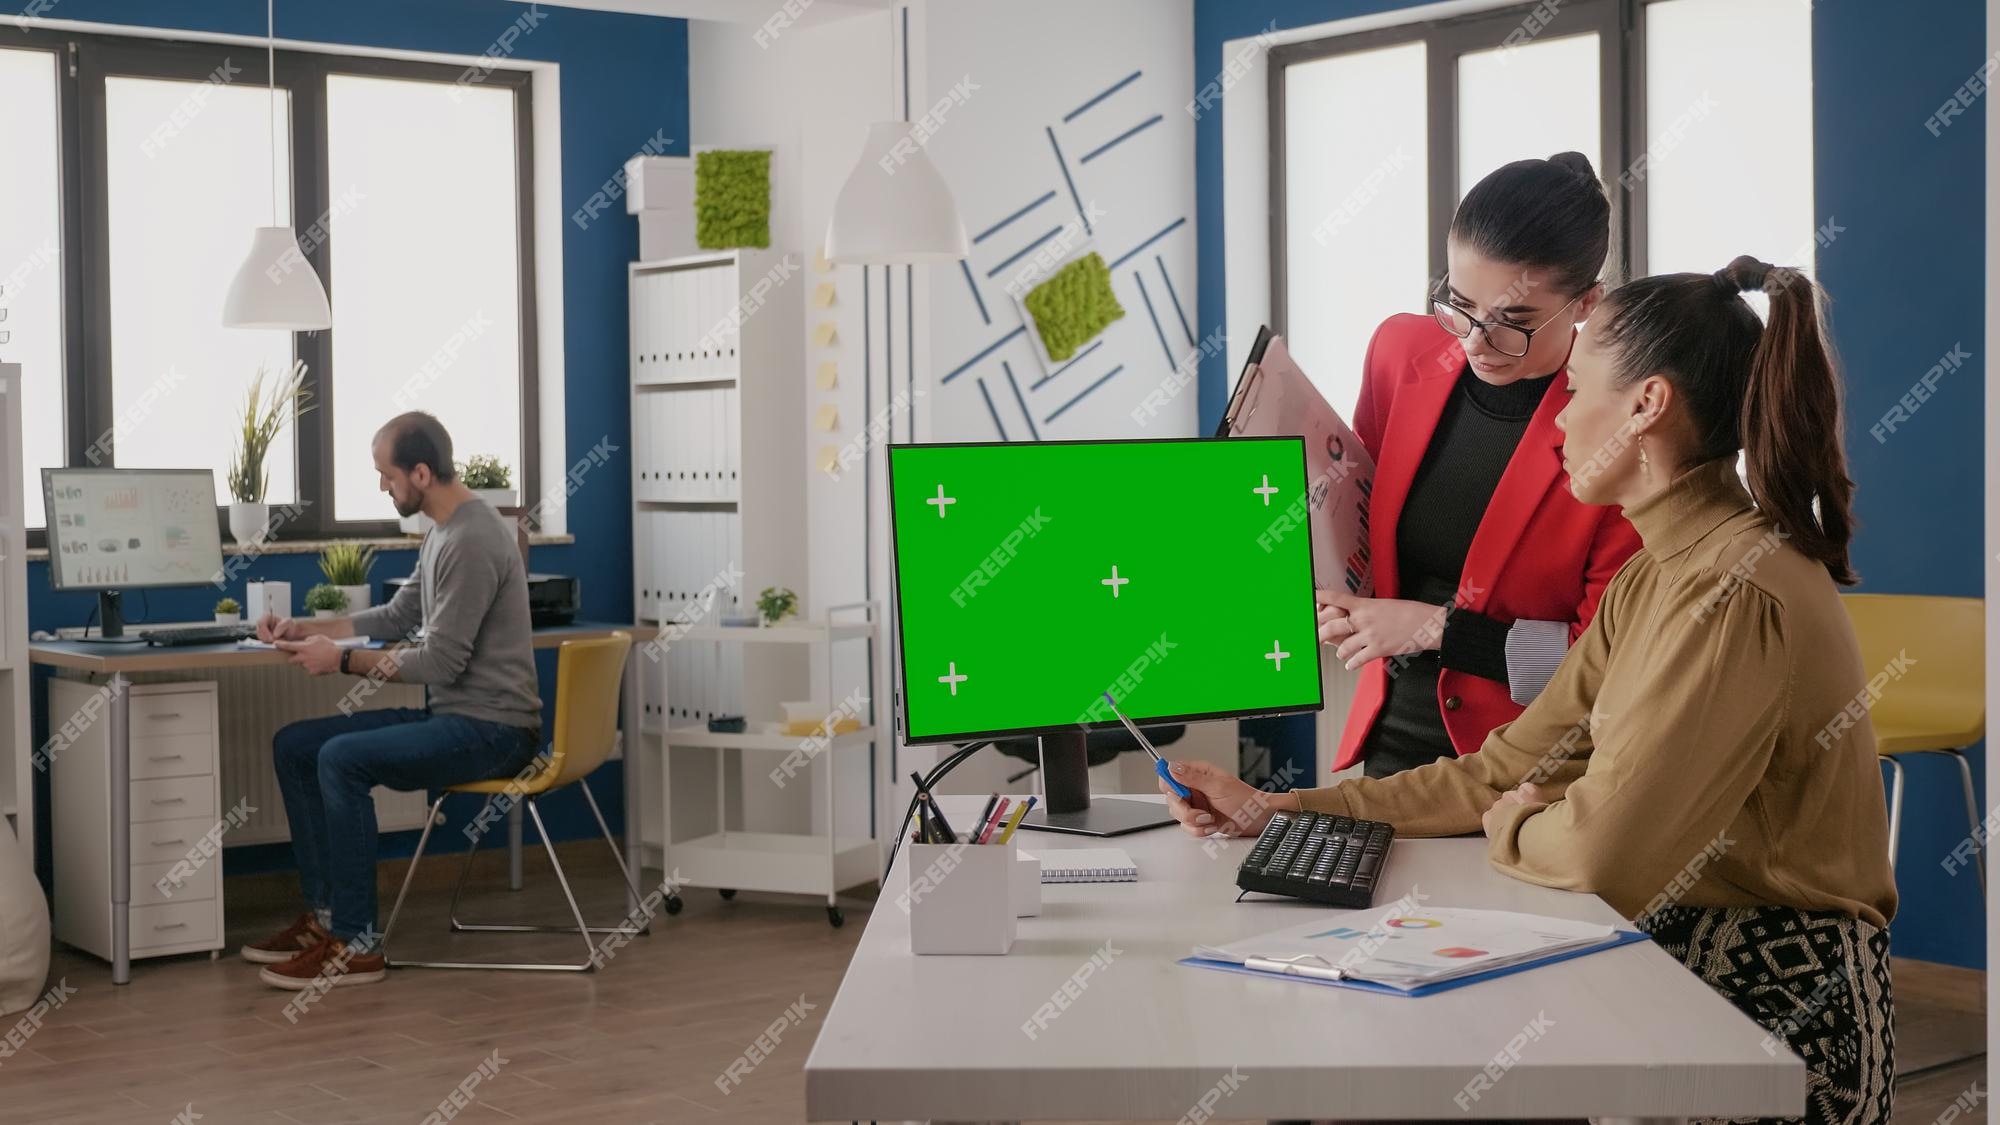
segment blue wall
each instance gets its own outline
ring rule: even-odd
[[[602,620],[631,620],[630,502],[626,263],[637,254],[636,222],[620,202],[583,228],[565,221],[563,259],[567,461],[574,462],[605,437],[621,448],[610,463],[591,471],[569,501],[569,529],[580,540],[576,546],[535,548],[534,569],[577,575],[582,583],[585,616]],[[686,154],[689,129],[687,31],[684,21],[542,5],[540,21],[513,42],[513,57],[561,64],[561,151],[554,137],[537,137],[536,159],[560,161],[563,215],[572,214],[658,131],[671,140],[668,154]],[[338,3],[279,0],[275,28],[282,39],[480,55],[531,8],[508,0],[342,0]],[[262,36],[265,5],[257,0],[167,4],[151,0],[65,0],[55,14],[72,20]],[[94,599],[49,591],[46,564],[30,565],[30,621],[37,630],[82,624]],[[319,578],[313,556],[262,558],[241,577],[291,581],[296,601]],[[151,593],[153,619],[206,619],[218,594],[204,588]],[[551,800],[552,834],[567,837],[596,831],[580,798]],[[620,771],[616,763],[600,772],[594,787],[616,830],[622,817]],[[289,859],[289,849],[245,848],[230,852],[231,871]],[[386,553],[377,564],[375,579],[410,573],[414,550]],[[384,854],[408,854],[414,833],[384,839]],[[547,655],[539,663],[545,694],[553,704],[554,661]],[[140,599],[128,595],[127,615],[139,616]]]
[[[1984,99],[1935,135],[1923,123],[1984,60],[1985,22],[1980,0],[1949,0],[1925,7],[1922,18],[1889,18],[1883,5],[1848,0],[1813,5],[1816,211],[1843,229],[1818,252],[1819,275],[1833,302],[1831,321],[1848,385],[1848,445],[1859,496],[1855,561],[1868,591],[1980,596],[1982,569],[1983,327]],[[1893,931],[1897,954],[1983,968],[1982,900],[1972,872],[1946,876],[1939,863],[1966,834],[1954,767],[1940,759],[1912,763],[1899,870],[1902,905]],[[1284,29],[1413,5],[1374,0],[1195,0],[1196,90],[1220,72],[1226,39],[1251,37],[1273,24]],[[1221,112],[1206,112],[1197,123],[1199,298],[1202,309],[1220,308],[1225,299],[1223,207],[1264,209],[1267,201],[1223,199]],[[1965,368],[1938,381],[1935,397],[1881,443],[1868,430],[1956,342],[1975,355]],[[1229,375],[1222,356],[1204,360],[1199,390],[1203,426],[1212,426],[1224,403]],[[1266,97],[1263,84],[1239,85],[1226,96]],[[1983,784],[1983,747],[1973,755]]]

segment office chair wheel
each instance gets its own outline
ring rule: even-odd
[[[844,923],[844,916],[840,909],[836,906],[828,906],[827,911],[828,923],[834,928],[841,928]]]
[[[683,909],[683,900],[677,895],[670,895],[665,899],[664,906],[667,915],[678,915]]]
[[[730,888],[721,888],[718,892],[721,898],[726,901],[733,900],[738,892],[734,889]]]

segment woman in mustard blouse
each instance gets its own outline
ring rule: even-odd
[[[1486,833],[1494,866],[1530,883],[1598,894],[1806,1061],[1810,1123],[1882,1122],[1890,1117],[1893,1063],[1887,926],[1897,904],[1873,729],[1845,715],[1869,679],[1835,585],[1855,582],[1848,560],[1850,482],[1842,445],[1838,382],[1822,333],[1815,287],[1799,273],[1742,256],[1714,274],[1675,274],[1637,280],[1608,295],[1579,338],[1567,370],[1573,397],[1558,419],[1571,489],[1582,502],[1621,507],[1644,544],[1611,581],[1597,615],[1526,712],[1488,736],[1480,752],[1383,777],[1272,797],[1200,762],[1174,763],[1174,773],[1195,795],[1168,803],[1190,833],[1256,834],[1275,810],[1300,808],[1388,821],[1404,836]],[[1738,294],[1745,289],[1771,295],[1768,327]],[[1747,491],[1734,464],[1741,449],[1748,475]]]

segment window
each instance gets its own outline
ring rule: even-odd
[[[1365,349],[1374,327],[1395,312],[1424,312],[1430,287],[1444,272],[1446,231],[1459,199],[1484,175],[1508,161],[1574,149],[1588,156],[1607,184],[1613,203],[1613,253],[1607,279],[1678,270],[1712,271],[1742,252],[1810,269],[1819,223],[1813,212],[1809,6],[1790,0],[1575,0],[1526,4],[1472,16],[1280,46],[1271,51],[1272,318],[1335,408],[1350,410],[1358,394]],[[1741,97],[1743,73],[1758,75],[1750,102]]]
[[[405,409],[432,410],[454,434],[460,455],[495,454],[513,468],[518,491],[537,492],[530,80],[510,71],[297,52],[276,54],[276,101],[267,92],[266,54],[251,47],[0,29],[0,91],[10,110],[0,129],[10,159],[0,170],[0,307],[10,306],[0,359],[22,361],[27,388],[27,469],[82,464],[215,469],[220,506],[242,398],[261,367],[273,381],[302,360],[314,402],[277,441],[268,463],[270,503],[304,502],[279,535],[388,534],[395,518],[373,471],[368,440],[384,420]],[[222,328],[221,302],[255,228],[270,224],[294,225],[304,257],[328,284],[334,329],[300,334]],[[41,522],[39,495],[29,497],[31,520]]]

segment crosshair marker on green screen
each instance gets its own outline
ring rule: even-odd
[[[1322,704],[1310,538],[1303,521],[1283,519],[1305,493],[1303,442],[1296,438],[892,445],[889,456],[906,734],[911,742],[962,741],[998,734],[1119,725],[1103,694],[1136,722],[1318,710]]]

